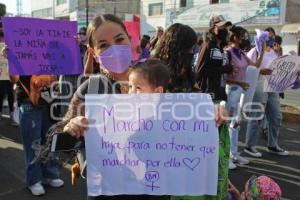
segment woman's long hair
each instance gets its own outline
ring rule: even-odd
[[[196,43],[197,42],[197,38],[196,34],[192,28],[186,25],[175,23],[166,30],[158,42],[157,49],[156,53],[154,57],[159,59],[163,61],[167,66],[169,70],[170,74],[170,84],[169,89],[171,90],[177,86],[183,84],[184,82],[188,82],[193,83],[192,60],[193,58],[191,50]]]

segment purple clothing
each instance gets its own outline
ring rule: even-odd
[[[227,49],[227,51],[229,55],[230,64],[235,68],[238,69],[238,72],[234,74],[230,74],[229,77],[230,79],[235,80],[244,81],[246,78],[246,70],[249,64],[248,63],[247,57],[244,52],[240,49],[239,49],[231,47]]]
[[[139,60],[144,59],[148,59],[150,57],[150,53],[149,49],[145,48],[142,48],[142,51],[139,57]]]

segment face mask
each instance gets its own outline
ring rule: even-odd
[[[248,45],[249,43],[248,39],[242,39],[241,43],[240,44],[240,49],[244,50]]]
[[[228,33],[227,29],[219,29],[217,37],[222,41],[225,42],[227,42],[228,34]]]
[[[82,42],[87,40],[87,36],[85,35],[80,35],[80,41]]]
[[[111,47],[106,50],[99,56],[98,55],[98,60],[101,66],[107,69],[108,71],[116,73],[120,73],[119,74],[124,72],[128,69],[131,62],[132,57],[131,46],[129,45],[112,45]]]
[[[269,38],[268,42],[267,40],[267,45],[272,48],[273,48],[274,44],[274,39],[273,38]]]

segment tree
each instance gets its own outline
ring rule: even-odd
[[[4,16],[6,13],[6,5],[2,3],[0,3],[0,17]]]

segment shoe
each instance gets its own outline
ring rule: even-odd
[[[262,157],[262,154],[253,147],[247,147],[244,149],[245,150],[243,151],[251,156],[258,158]]]
[[[46,179],[45,184],[47,184],[51,186],[52,187],[59,188],[57,187],[62,187],[64,185],[64,181],[60,179]]]
[[[239,153],[235,154],[233,154],[232,157],[233,162],[235,162],[241,165],[246,165],[250,163],[250,161],[243,157],[239,155]]]
[[[268,147],[268,152],[283,156],[285,156],[289,155],[289,152],[279,147]]]
[[[233,163],[232,159],[229,159],[229,164],[228,168],[231,170],[235,169],[238,167]]]
[[[28,189],[31,191],[32,195],[36,196],[40,196],[45,194],[45,192],[44,188],[41,183],[42,182],[39,182],[33,185],[29,186],[28,185]]]

